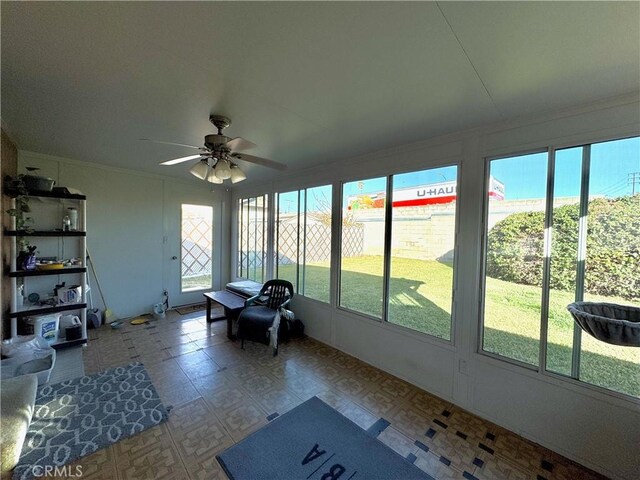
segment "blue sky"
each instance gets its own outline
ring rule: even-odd
[[[631,138],[592,145],[589,190],[590,195],[604,195],[612,197],[631,194],[632,188],[628,181],[628,173],[640,172],[640,138]],[[491,161],[491,174],[505,184],[506,199],[542,198],[545,196],[547,163],[547,152]],[[556,166],[554,195],[558,197],[579,195],[581,170],[582,146],[556,151]],[[636,192],[640,191],[640,184],[636,184]]]
[[[628,181],[628,173],[640,172],[640,138],[633,138],[600,143],[592,145],[589,190],[591,195],[605,195],[611,197],[631,194],[632,188]],[[526,155],[491,161],[491,174],[505,185],[505,199],[545,198],[547,175],[547,152]],[[554,193],[556,197],[579,196],[581,175],[582,147],[575,147],[557,151]],[[399,188],[456,180],[456,167],[452,166],[394,176],[394,187]],[[348,196],[360,193],[373,193],[385,190],[385,177],[360,182],[352,182],[344,185],[344,207]],[[640,191],[640,184],[636,182],[636,192]],[[363,187],[360,191],[359,184]]]
[[[630,194],[632,188],[628,181],[628,173],[640,172],[640,138],[633,138],[600,143],[591,145],[590,195],[604,195],[612,197]],[[532,154],[491,161],[491,175],[505,184],[505,196],[507,200],[545,197],[547,169],[547,152]],[[582,146],[557,151],[554,196],[559,197],[579,195],[581,175]],[[457,166],[450,166],[403,174],[394,175],[394,189],[457,180]],[[343,208],[347,205],[348,197],[355,194],[384,192],[386,188],[386,177],[344,183]],[[331,186],[308,189],[308,210],[312,211],[323,198],[331,199]],[[290,192],[281,195],[281,212],[295,212],[297,203],[297,192]],[[636,183],[636,192],[640,192],[640,183]]]

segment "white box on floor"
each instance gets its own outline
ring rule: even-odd
[[[0,362],[0,377],[2,380],[26,374],[32,373],[37,375],[39,385],[46,384],[49,380],[52,371],[55,365],[56,355],[56,351],[41,338],[28,336],[30,337],[18,337],[3,342],[2,349],[3,353],[10,356]]]

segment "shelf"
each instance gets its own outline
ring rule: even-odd
[[[66,193],[55,188],[52,192],[36,191],[28,191],[28,196],[33,197],[41,197],[61,199],[78,200],[86,200],[86,195],[74,194]],[[5,189],[6,194],[13,197],[19,195],[19,192],[15,189]]]
[[[8,273],[8,277],[19,277],[50,276],[68,274],[84,273],[87,271],[86,267],[65,267],[67,268],[44,270],[22,270]]]
[[[43,315],[51,313],[74,310],[79,310],[87,307],[87,303],[74,303],[76,304],[61,305],[53,307],[42,307],[30,306],[22,310],[17,311],[8,313],[9,318],[19,318],[23,317],[39,315]]]
[[[21,230],[5,230],[4,235],[10,237],[78,237],[86,237],[86,231],[73,231],[51,230],[41,230],[43,231],[35,230],[31,231]]]
[[[60,350],[64,349],[83,345],[88,343],[88,339],[86,338],[79,339],[68,341],[65,339],[59,339],[55,342],[50,346],[56,350]]]
[[[8,189],[4,192],[11,197],[11,207],[16,208],[17,204],[16,195],[25,194],[32,197],[30,204],[31,211],[42,214],[35,217],[34,225],[30,227],[12,218],[11,226],[3,230],[9,241],[9,257],[12,261],[12,268],[2,268],[4,277],[10,279],[9,284],[11,291],[11,310],[1,314],[9,319],[10,337],[18,335],[28,318],[61,313],[68,313],[80,316],[84,338],[68,341],[63,338],[50,345],[57,350],[85,345],[88,341],[86,330],[86,316],[88,287],[86,280],[88,268],[86,246],[86,196],[78,192],[72,193],[65,187],[56,187],[51,192],[28,190]],[[62,268],[37,270],[23,270],[21,265],[16,265],[19,252],[20,240],[35,238],[34,244],[42,242],[50,248],[52,242],[64,245],[69,242],[74,250],[73,254],[82,259],[80,264],[67,264]],[[43,303],[52,300],[48,294],[41,302],[29,302],[21,297],[18,285],[25,282],[46,283],[61,283],[61,278],[79,283],[82,288],[81,302],[60,305]],[[63,231],[63,225],[56,220],[63,209],[73,206],[77,208],[78,220],[77,226],[82,230]],[[44,261],[46,257],[42,257],[39,261]]]

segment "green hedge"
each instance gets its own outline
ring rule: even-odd
[[[588,293],[607,296],[618,296],[630,300],[640,299],[640,194],[610,200],[602,198],[591,200],[589,205],[585,288]],[[510,215],[492,228],[488,236],[487,275],[510,282],[541,286],[543,268],[544,212],[524,212]],[[551,280],[551,288],[574,291],[575,283],[579,214],[579,205],[565,205],[554,209]]]

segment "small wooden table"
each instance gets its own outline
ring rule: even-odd
[[[225,290],[217,291],[204,293],[206,300],[206,319],[208,323],[226,318],[227,322],[227,337],[232,340],[236,339],[233,334],[233,321],[236,320],[239,314],[244,308],[245,302],[245,298]],[[211,318],[212,301],[221,305],[224,309],[225,315],[221,317]]]

